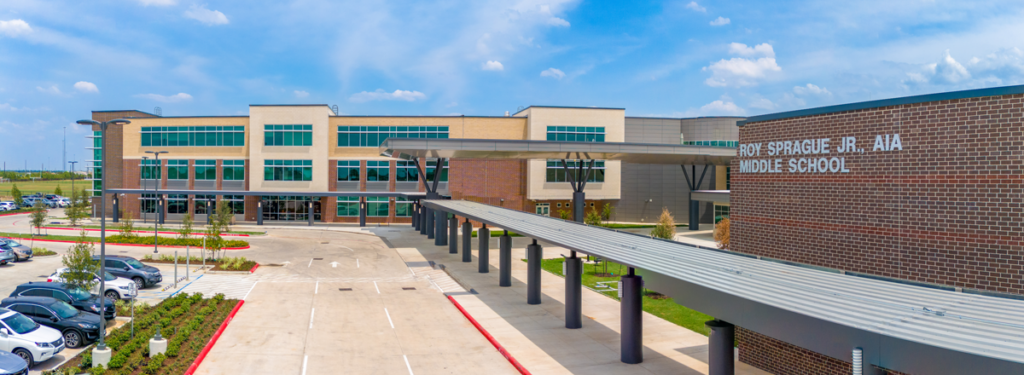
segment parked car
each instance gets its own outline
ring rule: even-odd
[[[138,290],[137,284],[133,281],[129,279],[115,276],[107,271],[104,286],[106,290],[104,294],[107,298],[112,300],[123,299],[131,299],[137,296]],[[62,274],[68,272],[69,268],[62,268],[55,271],[47,280],[49,282],[58,282],[63,283]],[[97,283],[95,290],[90,291],[97,295],[99,288],[99,277],[94,274],[94,279]]]
[[[33,258],[33,250],[29,247],[11,239],[5,238],[0,238],[0,244],[5,244],[13,249],[14,253],[16,257],[15,261],[21,261]]]
[[[0,307],[15,311],[24,315],[37,323],[59,331],[67,347],[74,348],[83,346],[99,338],[100,317],[96,314],[80,311],[63,301],[50,297],[9,297],[0,301]]]
[[[12,201],[2,201],[4,202],[0,202],[0,211],[8,211],[15,210],[18,208],[16,203]]]
[[[145,265],[136,259],[128,256],[107,255],[105,267],[108,272],[116,276],[130,279],[134,281],[139,288],[144,288],[155,285],[162,281],[162,276],[159,270],[155,267]],[[98,262],[99,258],[97,255],[92,258]]]
[[[29,370],[28,363],[21,357],[12,353],[0,350],[0,375],[27,375]],[[0,336],[0,341],[4,340],[1,334]],[[4,344],[0,343],[0,347],[4,347]]]
[[[63,207],[60,203],[61,199],[67,199],[61,196],[57,195],[50,194],[52,195],[47,195],[43,198],[44,204],[51,208],[58,208]]]
[[[58,201],[59,207],[64,208],[68,207],[71,203],[69,198],[60,197]]]
[[[0,307],[0,351],[8,351],[20,357],[26,362],[29,367],[38,362],[46,361],[64,349],[65,345],[61,332],[39,324],[20,313]]]
[[[11,247],[5,245],[0,245],[0,265],[5,265],[8,263],[12,263],[16,261],[16,257],[14,251]]]
[[[31,282],[19,285],[14,290],[9,297],[26,296],[53,297],[68,303],[77,309],[82,311],[95,313],[99,313],[99,297],[81,289],[71,288],[62,283],[56,282]],[[105,299],[104,317],[109,320],[114,318],[115,311],[113,301],[109,299]]]
[[[34,196],[25,196],[23,197],[22,198],[22,207],[31,207],[35,205],[39,198]]]

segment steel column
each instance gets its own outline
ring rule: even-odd
[[[700,202],[692,199],[692,191],[690,194],[689,220],[688,230],[699,230],[699,216]]]
[[[575,252],[572,252],[570,257],[565,259],[565,324],[566,328],[573,329],[582,328],[582,293],[581,288],[582,266],[582,259],[577,257]]]
[[[447,245],[447,225],[448,221],[446,217],[447,213],[436,209],[435,214],[435,237],[434,235],[435,242],[435,246],[442,246]]]
[[[543,255],[543,251],[542,246],[538,244],[536,240],[533,240],[533,243],[527,247],[528,276],[527,283],[527,290],[528,304],[534,305],[541,304],[541,263]]]
[[[256,217],[257,225],[262,226],[263,224],[263,212],[262,201],[258,201],[257,206],[257,212]]]
[[[449,233],[448,238],[449,254],[458,254],[458,219],[453,215],[448,221]]]
[[[314,213],[313,206],[314,206],[312,201],[311,200],[308,204],[308,226],[313,226],[314,224]]]
[[[435,239],[435,214],[434,210],[425,207],[426,220],[426,224],[424,228],[424,234],[426,234],[428,239]]]
[[[366,227],[367,209],[367,203],[365,197],[360,197],[359,202],[359,227]]]
[[[119,220],[119,199],[118,199],[116,194],[114,194],[113,199],[113,222],[118,224]],[[74,191],[71,192],[74,193]]]
[[[585,199],[585,192],[579,191],[581,192],[573,192],[573,205],[574,221],[576,222],[583,223],[585,218],[585,210],[586,206]]]
[[[709,337],[708,357],[709,375],[732,375],[735,373],[734,352],[735,332],[734,325],[717,319],[705,322],[705,326],[711,330]]]
[[[507,230],[505,230],[503,235],[499,238],[499,286],[504,287],[511,287],[511,251],[512,239]]]
[[[420,216],[420,226],[419,228],[420,234],[425,235],[427,234],[427,219],[429,216],[429,211],[426,207],[421,205]]]
[[[462,262],[472,262],[472,258],[471,241],[472,227],[468,217],[462,225],[463,237],[463,251]]]
[[[621,362],[628,364],[638,364],[643,361],[642,324],[642,278],[634,273],[634,269],[630,266],[628,275],[622,275],[619,287],[622,293],[620,312],[621,336],[620,340]]]
[[[478,273],[489,273],[489,251],[490,231],[484,223],[483,226],[478,231],[479,244],[478,247]]]
[[[165,211],[164,207],[166,203],[164,199],[159,195],[156,196],[157,201],[158,219],[158,224],[161,225],[165,223]]]
[[[418,204],[413,202],[412,207],[411,227],[418,229]]]

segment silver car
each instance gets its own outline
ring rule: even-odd
[[[5,265],[8,263],[12,263],[16,260],[16,256],[14,254],[14,250],[10,246],[4,245],[0,245],[0,265]]]
[[[0,202],[0,211],[7,211],[16,210],[17,206],[15,202],[11,201],[3,201],[5,202]]]
[[[0,238],[0,247],[8,248],[12,250],[16,261],[21,261],[33,258],[33,250],[28,246],[19,243],[11,239],[4,238]]]

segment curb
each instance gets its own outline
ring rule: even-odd
[[[239,302],[227,317],[220,327],[200,353],[183,375],[192,375],[197,369],[213,346],[217,341],[230,322],[244,303],[244,300],[240,300]]]
[[[249,270],[249,273],[254,273],[254,272],[260,265],[261,264],[257,263]]]
[[[531,375],[531,373],[524,367],[509,353],[469,314],[452,296],[448,295],[447,297],[455,306],[483,335],[512,365],[515,368],[523,375]]]
[[[76,243],[76,241],[57,240],[37,239],[26,238],[8,237],[2,237],[5,238],[20,240],[30,241],[32,240],[42,242],[69,243]],[[133,244],[111,243],[107,243],[107,245],[121,246],[144,247],[150,247],[153,245],[147,244]],[[250,246],[246,246],[244,247],[226,247],[220,250],[241,250],[250,249]],[[170,245],[164,245],[158,247],[169,248],[186,248],[186,246]],[[89,243],[95,244],[99,241],[90,241]]]
[[[80,231],[97,232],[101,231],[100,229],[90,228],[80,228],[58,227],[43,227],[40,229],[57,230],[73,230]],[[224,233],[220,235],[223,237],[251,237],[247,234],[234,234]],[[156,233],[161,234],[178,235],[181,233],[175,232],[159,231]],[[200,236],[204,235],[202,232],[192,233],[192,236]],[[116,229],[107,229],[107,231],[116,232],[120,233],[120,231]],[[149,233],[151,232],[144,231],[137,231],[135,232]]]
[[[0,217],[6,216],[10,216],[26,214],[30,214],[32,212],[22,212],[20,213],[16,213],[0,214]]]

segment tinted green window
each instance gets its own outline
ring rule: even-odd
[[[360,167],[358,160],[344,160],[342,161],[338,161],[337,168],[337,181],[359,181],[359,177]]]
[[[419,171],[415,163],[411,161],[396,161],[396,181],[403,182],[414,182],[418,181],[419,177]]]
[[[388,138],[436,139],[445,139],[449,138],[449,127],[445,126],[406,126],[398,127],[376,126],[338,126],[338,147],[378,147]]]
[[[195,180],[216,180],[216,160],[195,160]]]
[[[312,125],[264,125],[264,146],[312,146]]]
[[[201,146],[244,146],[244,126],[192,126],[178,126],[174,127],[141,127],[141,147],[178,147]]]
[[[168,173],[167,180],[189,180],[188,165],[188,160],[167,160],[167,169]]]
[[[390,171],[390,161],[367,161],[367,181],[389,181]]]
[[[389,217],[389,197],[367,197],[367,217]]]
[[[569,181],[561,160],[548,160],[546,163],[546,182],[565,182]],[[605,162],[601,160],[594,162],[594,166],[587,180],[589,182],[593,182],[600,183],[605,181]],[[589,161],[584,161],[584,168],[582,172],[578,168],[580,161],[574,160],[566,160],[570,171],[573,174],[575,182],[581,180],[586,171],[586,167],[589,166]]]
[[[244,160],[224,160],[222,163],[222,179],[226,181],[244,181],[245,177]]]
[[[337,217],[359,217],[359,201],[358,197],[341,196],[337,198]]]
[[[428,181],[433,181],[434,177],[434,172],[436,168],[437,162],[436,160],[428,160],[426,163],[426,167],[425,174]],[[449,172],[448,161],[446,160],[442,168],[440,182],[448,182],[448,174]]]
[[[264,165],[264,179],[268,181],[312,181],[312,173],[311,160],[265,160]]]
[[[547,129],[546,139],[549,141],[586,142],[605,142],[605,127],[588,127],[566,126],[548,126]]]

